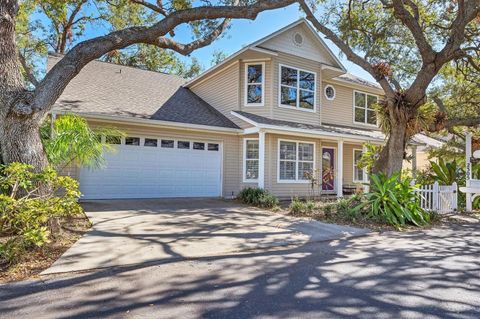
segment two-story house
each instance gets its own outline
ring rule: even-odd
[[[86,117],[92,126],[112,125],[126,132],[126,137],[103,136],[108,143],[118,144],[115,152],[105,154],[106,167],[98,170],[75,169],[70,173],[79,178],[82,192],[87,199],[112,198],[205,197],[221,196],[230,198],[245,186],[259,186],[280,197],[305,196],[310,190],[308,175],[313,173],[320,181],[322,192],[341,195],[345,186],[367,181],[365,171],[357,166],[364,142],[383,144],[385,137],[378,129],[376,115],[372,107],[384,93],[379,86],[347,73],[345,68],[305,19],[300,20],[243,48],[215,66],[190,81],[174,76],[96,61],[87,65],[69,85],[55,107],[53,116],[67,112],[74,112]],[[49,68],[60,58],[49,56]]]

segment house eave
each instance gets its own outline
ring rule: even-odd
[[[94,113],[78,112],[55,110],[50,113],[57,115],[68,114],[73,113],[81,116],[89,120],[98,120],[104,122],[115,124],[115,123],[128,124],[134,124],[143,126],[158,127],[162,127],[174,129],[181,129],[191,131],[206,131],[238,135],[244,131],[240,129],[224,127],[204,125],[169,121],[141,118],[130,117],[114,115],[109,115]]]
[[[269,133],[286,134],[299,136],[306,137],[321,137],[327,140],[335,140],[335,141],[340,139],[346,142],[369,142],[373,144],[384,144],[385,140],[383,139],[365,136],[357,136],[349,134],[345,134],[330,132],[320,132],[312,130],[296,128],[292,128],[281,126],[259,123],[256,122],[244,116],[232,111],[231,114],[248,123],[252,125],[258,129]],[[244,131],[244,134],[248,134],[253,132],[253,130],[249,130],[248,133]]]

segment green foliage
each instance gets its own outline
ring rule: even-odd
[[[366,169],[369,175],[372,170],[373,166],[378,157],[379,151],[380,153],[381,148],[380,146],[369,143],[365,143],[363,146],[363,151],[362,156],[358,162],[358,167],[361,168],[366,168]]]
[[[279,202],[278,198],[271,194],[267,191],[260,188],[256,188],[248,187],[241,190],[238,195],[237,198],[241,200],[242,202],[246,204],[264,208],[273,208],[278,206]]]
[[[408,223],[418,226],[426,225],[429,221],[429,214],[421,208],[419,195],[414,192],[415,187],[410,184],[410,180],[406,178],[402,179],[399,173],[394,174],[391,178],[382,173],[371,175],[371,188],[369,193],[365,194],[366,202],[358,205],[355,209],[356,212],[365,209],[369,210],[368,215],[373,218],[380,218],[389,224],[399,228],[404,226]]]
[[[82,210],[77,201],[80,196],[78,188],[78,182],[69,177],[59,176],[51,167],[37,173],[32,166],[20,163],[12,163],[8,165],[0,165],[0,234],[9,238],[6,242],[0,242],[0,264],[10,264],[16,261],[25,250],[35,247],[40,247],[49,242],[52,235],[52,231],[49,226],[51,221],[79,214]]]
[[[438,181],[442,185],[451,185],[455,182],[463,185],[465,182],[465,173],[463,169],[458,165],[456,161],[446,162],[441,158],[437,162],[430,161],[430,163],[433,173],[432,177],[434,181]]]
[[[316,205],[315,201],[307,200],[308,201],[303,201],[297,198],[293,198],[290,204],[289,208],[291,213],[294,214],[306,214],[311,213],[315,210],[316,206]]]
[[[95,131],[91,129],[85,119],[77,115],[69,114],[58,117],[55,121],[52,133],[50,122],[46,120],[41,130],[42,141],[49,160],[49,163],[58,169],[62,169],[72,163],[81,166],[93,168],[98,168],[104,165],[103,151],[114,151],[114,145],[101,142],[101,136],[124,136],[122,132],[113,128],[103,127],[97,128]]]
[[[98,34],[99,30],[113,31],[136,26],[149,26],[159,21],[162,16],[156,12],[138,3],[128,0],[25,0],[20,2],[19,14],[16,22],[17,42],[20,51],[25,57],[29,67],[39,79],[44,71],[44,67],[41,62],[49,50],[63,54],[80,41],[87,40],[88,34]],[[172,73],[187,78],[191,78],[202,72],[202,67],[195,58],[182,58],[175,52],[144,44],[135,44],[123,50],[112,52],[103,59],[107,61],[154,71]],[[217,25],[214,21],[199,21],[191,24],[193,36],[198,37],[204,35]],[[167,11],[173,11],[191,7],[192,2],[188,0],[182,0],[169,3]]]

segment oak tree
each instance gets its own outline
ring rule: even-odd
[[[0,143],[1,155],[4,162],[20,162],[33,165],[38,169],[44,168],[48,163],[39,134],[40,125],[68,84],[82,69],[85,65],[109,52],[122,49],[139,43],[151,45],[164,49],[169,49],[187,56],[194,50],[208,45],[216,39],[228,28],[229,20],[238,18],[255,19],[260,12],[279,8],[292,4],[293,0],[224,1],[216,2],[207,1],[197,2],[184,0],[165,3],[161,0],[155,1],[131,0],[132,3],[145,6],[159,16],[158,21],[150,24],[134,25],[77,43],[61,59],[40,81],[32,78],[33,88],[25,82],[22,72],[22,64],[19,58],[16,31],[16,26],[19,10],[19,0],[1,0],[0,5]],[[183,24],[187,24],[196,30],[195,39],[189,43],[182,43],[175,40],[175,28]]]
[[[375,79],[385,92],[385,97],[380,103],[381,111],[386,129],[387,140],[373,169],[375,171],[382,171],[390,176],[401,170],[406,146],[412,136],[426,128],[418,122],[423,121],[422,108],[429,102],[428,95],[443,68],[447,67],[454,63],[463,63],[467,74],[480,69],[478,61],[480,49],[480,0],[458,0],[454,1],[436,0],[328,0],[312,1],[299,0],[302,9],[315,28],[338,47],[347,59],[361,67]],[[461,113],[452,118],[437,116],[437,129],[458,125],[478,125],[480,120],[477,116],[469,121]],[[478,86],[479,80],[478,76],[475,80]]]

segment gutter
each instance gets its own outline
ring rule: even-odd
[[[345,140],[362,141],[373,141],[384,144],[385,140],[379,138],[364,136],[362,137],[349,134],[336,133],[330,132],[317,132],[307,129],[291,128],[273,125],[268,124],[258,123],[244,116],[239,114],[234,111],[231,111],[231,114],[248,123],[260,129],[268,130],[271,132],[280,132],[280,134],[283,132],[297,133],[309,135],[315,135],[334,139],[337,138],[341,138]]]
[[[95,113],[87,113],[67,111],[55,111],[51,113],[56,115],[65,114],[77,114],[87,119],[96,120],[100,120],[113,123],[133,124],[131,123],[139,124],[145,126],[149,126],[158,127],[158,126],[176,129],[186,129],[192,131],[207,131],[218,132],[226,134],[233,134],[237,135],[243,132],[243,130],[239,129],[215,126],[195,124],[184,123],[169,121],[127,117],[107,115]]]

